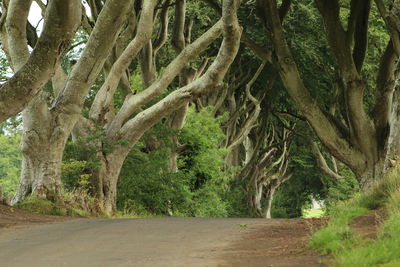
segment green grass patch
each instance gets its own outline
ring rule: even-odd
[[[320,218],[324,216],[325,215],[325,211],[322,209],[303,209],[302,213],[302,217],[305,218]]]
[[[400,214],[393,214],[383,225],[377,239],[373,241],[366,240],[359,245],[343,252],[338,255],[336,260],[339,266],[354,266],[354,262],[358,266],[376,266],[382,264],[388,264],[384,266],[399,266],[400,260]]]
[[[311,248],[318,249],[324,253],[337,253],[346,250],[360,240],[358,240],[348,225],[353,219],[359,216],[366,214],[368,211],[368,209],[361,207],[353,206],[351,202],[341,202],[336,208],[332,210],[330,215],[331,219],[326,227],[315,233],[311,238],[309,243]]]
[[[324,253],[328,253],[333,255],[335,259],[335,266],[400,266],[400,166],[389,172],[381,181],[375,184],[366,193],[358,195],[348,201],[340,203],[329,212],[330,220],[327,226],[314,234],[311,238],[309,244],[311,248],[317,249]],[[367,213],[371,210],[384,207],[388,212],[388,218],[381,226],[376,240],[364,239],[353,232],[348,224],[355,218]]]

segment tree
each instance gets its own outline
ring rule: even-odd
[[[279,10],[275,0],[257,1],[258,9],[258,14],[264,25],[273,45],[276,62],[281,78],[291,97],[296,104],[301,113],[307,120],[315,133],[329,152],[337,159],[344,163],[355,173],[362,185],[366,187],[374,180],[380,178],[387,168],[389,159],[398,153],[398,93],[396,89],[397,78],[396,74],[397,68],[396,62],[400,54],[398,28],[400,20],[399,15],[400,1],[394,1],[391,9],[387,11],[382,1],[375,1],[390,38],[381,57],[377,73],[375,90],[374,107],[369,111],[364,101],[366,87],[371,86],[365,79],[365,64],[368,53],[369,31],[369,25],[376,12],[371,7],[371,1],[365,1],[353,0],[349,2],[342,3],[338,1],[316,0],[315,2],[324,23],[326,40],[335,59],[337,66],[338,83],[336,84],[340,93],[333,109],[324,109],[310,94],[305,85],[298,69],[290,48],[286,40]],[[347,7],[349,14],[345,20],[342,11]],[[282,6],[288,4],[292,1],[283,1]]]
[[[61,61],[57,64],[55,76],[49,89],[36,96],[23,113],[23,132],[21,148],[23,157],[21,175],[20,186],[14,198],[13,203],[20,201],[28,194],[32,194],[54,200],[59,193],[61,185],[60,175],[63,150],[70,132],[79,116],[85,98],[90,87],[96,79],[115,41],[132,5],[131,1],[107,1],[98,17],[97,22],[92,31],[84,51],[67,78],[60,65]],[[82,10],[82,5],[79,1],[73,6]],[[88,22],[85,14],[81,24]],[[106,37],[108,41],[99,41]],[[28,51],[25,41],[25,50]],[[20,28],[24,33],[25,28]]]
[[[53,91],[55,99],[50,106],[47,95],[37,97],[24,114],[23,163],[21,185],[14,201],[20,201],[29,193],[48,198],[56,197],[61,188],[60,169],[63,149],[71,131],[75,140],[83,140],[97,128],[103,129],[104,133],[94,144],[98,149],[98,159],[101,165],[93,174],[93,192],[106,213],[111,213],[115,208],[116,192],[119,173],[125,158],[131,149],[148,129],[167,115],[180,108],[199,96],[220,88],[224,76],[237,51],[240,38],[240,31],[236,17],[237,1],[224,1],[222,19],[197,39],[178,51],[178,55],[164,70],[158,77],[155,71],[155,55],[159,44],[165,42],[166,35],[165,12],[160,12],[160,21],[159,34],[153,42],[151,34],[155,26],[154,18],[160,8],[157,3],[161,5],[162,10],[169,7],[169,1],[145,1],[132,5],[132,1],[121,1],[111,0],[95,10],[101,10],[97,17],[92,5],[92,12],[96,20],[93,29],[89,29],[90,36],[83,53],[67,76],[60,70],[58,79],[53,81]],[[224,37],[217,56],[201,77],[202,71],[198,70],[196,79],[190,80],[179,89],[161,98],[157,99],[190,62],[214,40],[222,33]],[[115,95],[133,61],[141,52],[139,59],[145,88],[135,94],[128,84],[124,84],[129,90],[119,110],[115,110]],[[103,67],[107,70],[105,81],[97,93],[90,109],[88,118],[83,117],[80,113],[83,107],[85,97]],[[146,61],[142,58],[147,52],[151,59]]]
[[[4,121],[19,112],[38,94],[40,90],[53,74],[57,63],[67,48],[70,40],[73,36],[80,22],[81,16],[81,5],[79,0],[56,0],[50,2],[45,15],[43,31],[38,39],[34,33],[35,29],[27,22],[27,18],[32,1],[14,0],[2,1],[2,9],[0,21],[0,36],[2,47],[6,54],[10,64],[14,70],[15,74],[0,86],[0,122]],[[31,47],[35,47],[29,55],[27,44],[27,40]]]

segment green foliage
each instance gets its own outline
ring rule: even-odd
[[[60,207],[61,206],[46,199],[34,198],[31,197],[24,200],[24,201],[17,204],[16,207],[32,212],[37,213],[51,215],[55,215],[64,216],[66,215],[66,211]]]
[[[15,194],[17,188],[19,183],[21,159],[20,151],[19,150],[20,136],[16,134],[8,136],[0,135],[0,187],[2,187],[4,192],[6,196]]]
[[[397,266],[400,261],[400,175],[400,166],[389,171],[380,181],[375,184],[364,194],[358,195],[350,201],[343,202],[331,211],[331,219],[328,226],[313,235],[310,241],[310,246],[326,253],[332,253],[335,257],[336,265],[341,266]],[[376,240],[363,239],[352,232],[349,227],[349,223],[352,219],[361,215],[372,209],[385,207],[389,215],[387,219],[380,227],[378,236]]]
[[[91,174],[86,172],[93,169],[93,163],[86,161],[82,161],[71,159],[62,161],[62,180],[66,189],[71,190],[76,188],[80,188],[85,190],[89,190],[91,188],[90,183]]]
[[[3,51],[4,50],[0,50],[0,83],[4,83],[11,75],[12,77],[13,72]]]
[[[397,192],[400,188],[400,168],[397,167],[390,170],[384,177],[384,178],[372,185],[371,190],[360,196],[358,205],[365,207],[369,209],[376,209],[383,206],[388,200],[391,200],[392,195],[397,194]],[[396,205],[391,205],[394,207]]]
[[[80,138],[74,142],[70,139],[66,145],[63,157],[62,168],[62,180],[68,191],[77,188],[81,188],[87,190],[91,189],[90,181],[91,175],[95,169],[102,167],[98,158],[99,153],[112,153],[117,145],[126,145],[126,141],[109,141],[103,129],[98,127],[91,135],[86,138]]]
[[[171,173],[168,169],[168,159],[174,146],[170,139],[178,133],[161,124],[157,125],[147,133],[127,157],[121,171],[117,199],[118,209],[138,215],[161,214],[165,215],[171,212],[176,216],[221,217],[225,217],[229,215],[230,204],[225,197],[228,191],[233,171],[225,165],[223,158],[227,152],[218,148],[224,137],[221,130],[220,125],[224,118],[214,119],[211,115],[211,108],[207,108],[198,113],[190,109],[186,124],[179,135],[180,143],[185,145],[185,151],[179,159],[179,172]],[[154,151],[147,151],[146,142],[154,138],[162,145]]]
[[[183,171],[186,175],[193,177],[191,185],[191,190],[197,190],[206,184],[221,187],[221,185],[229,183],[230,178],[228,169],[225,165],[224,158],[226,154],[226,150],[219,147],[225,136],[222,132],[220,125],[227,117],[221,116],[215,119],[211,116],[212,107],[202,109],[198,114],[194,109],[190,109],[188,115],[186,124],[180,134],[180,142],[188,146],[181,158],[179,162],[179,169]]]
[[[352,201],[348,202],[342,202],[336,206],[337,207],[330,212],[331,219],[329,222],[328,226],[319,231],[314,234],[310,240],[310,247],[320,250],[325,253],[332,253],[336,254],[341,252],[353,246],[359,242],[359,238],[354,235],[352,231],[348,225],[353,219],[359,216],[366,214],[369,211],[366,208],[355,205]]]
[[[24,200],[16,205],[16,207],[32,212],[41,214],[62,216],[83,217],[87,217],[93,215],[97,216],[101,215],[98,211],[96,201],[85,193],[85,191],[79,190],[78,191],[68,192],[64,192],[61,196],[61,198],[54,202],[45,199],[34,197],[29,197]]]
[[[167,148],[157,150],[148,154],[142,152],[136,148],[130,152],[121,170],[120,179],[118,185],[118,192],[117,201],[118,209],[139,215],[158,214],[167,214],[170,205],[174,207],[174,212],[186,213],[188,205],[191,199],[191,193],[188,186],[188,182],[185,177],[179,174],[169,173],[168,169],[167,160],[170,150]]]
[[[304,209],[302,212],[303,216],[301,217],[306,218],[320,218],[324,216],[325,216],[325,211],[322,209]]]
[[[399,266],[400,260],[400,213],[392,214],[388,220],[384,224],[377,240],[372,242],[367,242],[365,241],[361,243],[363,245],[358,244],[350,249],[342,251],[344,253],[339,254],[336,259],[339,266],[354,266],[355,263],[358,266]]]
[[[344,164],[338,163],[339,172],[344,179],[338,180],[334,180],[328,177],[323,177],[323,182],[326,188],[327,192],[324,200],[326,210],[329,214],[330,209],[335,207],[339,202],[347,200],[355,196],[360,190],[359,184],[354,175]]]

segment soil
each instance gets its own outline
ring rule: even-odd
[[[6,205],[0,204],[0,232],[3,228],[15,226],[30,225],[44,223],[57,222],[69,220],[72,218],[56,216],[52,216],[37,214],[26,211]]]
[[[318,219],[273,219],[277,224],[264,227],[261,227],[242,238],[242,239],[232,243],[225,255],[226,264],[222,266],[274,266],[323,266],[320,255],[314,251],[307,248],[307,243],[311,234],[319,229],[327,223],[327,218],[320,218]]]
[[[378,209],[380,210],[375,210],[365,215],[355,218],[349,225],[355,233],[364,238],[375,239],[376,239],[378,231],[379,226],[382,224],[387,217],[386,211],[383,209]]]
[[[326,223],[326,219],[238,219],[190,218],[107,219],[71,219],[63,217],[39,215],[0,205],[0,257],[3,266],[250,266],[324,266],[320,261],[320,255],[307,249],[306,243],[310,234]]]

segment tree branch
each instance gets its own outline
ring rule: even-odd
[[[135,95],[131,95],[126,98],[119,112],[112,123],[109,128],[109,134],[114,135],[114,131],[118,131],[127,119],[139,108],[150,101],[164,90],[181,71],[185,65],[202,51],[221,34],[222,26],[222,22],[220,21],[211,28],[194,42],[186,47],[166,68],[159,78],[146,89],[143,91]]]
[[[42,33],[34,49],[25,64],[22,65],[12,78],[0,87],[0,121],[3,121],[21,111],[27,104],[40,90],[53,74],[56,63],[63,53],[68,47],[68,43],[73,36],[80,22],[81,16],[81,5],[79,0],[54,0],[50,2],[46,11],[45,22]]]
[[[100,121],[105,118],[101,115],[105,115],[111,104],[113,104],[113,96],[123,74],[143,46],[150,41],[153,25],[153,16],[154,8],[156,4],[156,0],[142,1],[142,10],[135,38],[131,42],[113,65],[106,79],[106,80],[97,94],[90,110],[90,117],[96,121]]]

